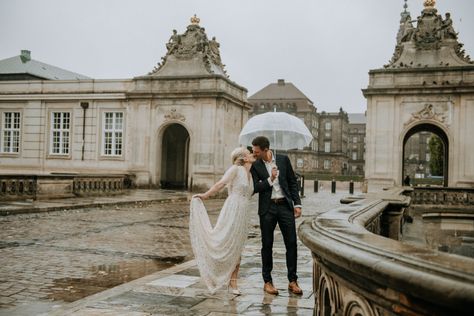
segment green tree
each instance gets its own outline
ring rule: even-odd
[[[444,151],[444,147],[442,142],[440,138],[436,135],[432,135],[429,140],[428,144],[430,153],[430,158],[429,165],[431,172],[432,176],[443,176]]]

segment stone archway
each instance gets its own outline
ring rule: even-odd
[[[175,123],[167,126],[163,133],[161,151],[161,177],[160,182],[161,188],[168,189],[188,189],[189,161],[189,150],[190,136],[186,128],[180,124]]]
[[[410,138],[416,134],[424,132],[428,132],[433,134],[438,137],[441,141],[443,145],[443,165],[442,169],[443,173],[443,186],[448,186],[448,182],[449,150],[449,142],[447,134],[439,127],[433,124],[427,123],[422,123],[415,126],[408,130],[403,139],[403,143],[402,168],[401,167],[402,175],[402,179],[405,179],[407,172],[407,168],[406,164],[408,160],[406,150],[407,144]]]

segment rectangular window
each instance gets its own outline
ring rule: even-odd
[[[329,142],[325,142],[324,145],[324,151],[326,152],[330,152],[331,143]]]
[[[325,125],[325,129],[327,130],[331,130],[331,122],[326,122]]]
[[[121,156],[123,147],[123,112],[104,112],[103,118],[102,151],[103,155],[110,156]]]
[[[57,155],[68,155],[70,152],[70,120],[71,116],[70,112],[51,112],[51,131],[50,154]]]
[[[2,117],[1,134],[1,153],[18,153],[20,145],[20,139],[21,119],[20,112],[4,112]]]
[[[353,143],[357,143],[358,141],[358,140],[357,136],[354,136],[353,139]]]
[[[330,169],[331,165],[331,161],[329,160],[324,160],[324,169]]]
[[[352,160],[357,160],[357,152],[352,152]]]

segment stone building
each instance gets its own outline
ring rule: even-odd
[[[0,131],[1,135],[0,152],[0,173],[14,175],[88,174],[96,175],[99,181],[103,175],[129,175],[136,185],[171,188],[208,187],[221,176],[230,162],[230,153],[238,144],[238,134],[248,118],[247,90],[229,79],[222,64],[218,43],[215,38],[209,39],[203,28],[199,25],[199,19],[194,17],[184,33],[179,34],[175,29],[167,45],[167,54],[149,74],[125,80],[94,80],[77,74],[66,76],[49,76],[31,71],[40,63],[33,60],[24,60],[24,53],[16,64],[26,69],[9,69],[6,64],[11,66],[12,61],[6,60],[0,61]]]
[[[321,112],[319,116],[319,130],[318,165],[320,166],[319,171],[322,173],[329,173],[333,175],[344,175],[348,174],[348,139],[349,125],[348,114],[340,107],[340,111],[335,113]]]
[[[349,120],[348,135],[348,173],[351,175],[355,175],[364,176],[365,158],[365,150],[366,128],[366,117],[364,113],[349,113],[348,116]]]
[[[348,115],[342,109],[335,113],[317,112],[317,108],[311,100],[293,84],[282,79],[278,79],[277,83],[271,83],[248,98],[248,100],[252,107],[251,115],[255,115],[271,111],[280,111],[289,113],[301,119],[312,133],[314,139],[310,145],[302,150],[291,150],[286,152],[295,167],[295,171],[308,176],[319,174],[324,174],[339,175],[348,173]]]
[[[474,64],[466,54],[458,40],[450,14],[446,13],[444,17],[438,14],[434,0],[424,2],[424,8],[414,26],[409,11],[402,12],[400,26],[394,55],[388,64],[382,69],[370,70],[369,75],[369,86],[362,91],[367,99],[367,130],[366,177],[370,185],[385,186],[402,184],[404,166],[403,155],[404,146],[411,136],[422,131],[432,132],[442,139],[445,150],[444,186],[470,187],[474,185],[474,140],[471,136],[474,132],[472,121],[474,117]]]

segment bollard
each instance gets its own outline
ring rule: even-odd
[[[319,185],[318,180],[314,180],[314,192],[317,193],[319,188]]]
[[[331,183],[331,193],[336,193],[336,181],[333,179]]]
[[[353,180],[350,180],[349,187],[349,192],[351,195],[354,194],[354,184]]]
[[[303,199],[305,197],[304,192],[304,183],[305,181],[304,174],[301,178],[301,190],[300,195]]]

